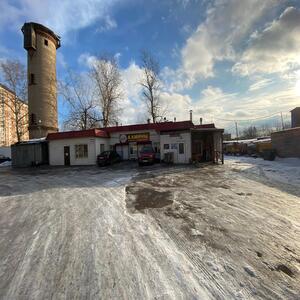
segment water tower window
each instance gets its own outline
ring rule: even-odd
[[[48,40],[46,39],[44,39],[44,45],[47,46],[48,46]]]
[[[35,74],[31,73],[30,76],[29,80],[29,84],[35,84]]]
[[[30,116],[30,125],[36,125],[36,116],[33,112]]]

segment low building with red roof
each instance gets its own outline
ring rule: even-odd
[[[96,165],[97,157],[101,152],[109,150],[114,150],[121,156],[123,160],[136,160],[142,148],[146,145],[152,145],[158,160],[163,160],[167,153],[171,153],[174,163],[188,163],[194,160],[201,161],[214,161],[221,157],[222,147],[222,137],[223,129],[218,129],[212,124],[194,125],[192,121],[168,122],[139,124],[107,127],[107,128],[92,129],[79,131],[70,131],[51,133],[46,137],[49,144],[49,161],[50,165]]]

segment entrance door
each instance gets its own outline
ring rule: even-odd
[[[186,163],[186,150],[185,143],[179,143],[178,146],[178,163]]]
[[[64,146],[64,165],[66,166],[70,166],[70,147],[68,146]]]
[[[133,143],[129,143],[129,159],[137,160],[135,159],[139,158],[137,156],[137,143],[135,142],[131,142]]]

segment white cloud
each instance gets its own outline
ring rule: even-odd
[[[192,109],[192,100],[188,95],[184,95],[177,93],[164,92],[159,96],[161,97],[162,105],[165,109],[166,111],[166,115],[167,119],[171,121],[172,121],[175,117],[177,121],[184,120],[188,120],[189,118],[189,110]]]
[[[255,87],[245,95],[241,95],[237,93],[226,93],[217,87],[209,86],[201,92],[200,96],[193,99],[188,95],[164,90],[161,94],[162,106],[167,108],[166,118],[171,121],[175,117],[177,121],[189,119],[189,110],[193,109],[193,122],[198,125],[201,116],[204,123],[214,122],[218,127],[225,128],[229,128],[233,126],[235,122],[226,120],[247,120],[259,117],[264,117],[281,111],[287,113],[292,108],[298,106],[299,100],[293,85],[279,86],[271,93],[267,93],[257,87],[270,82],[261,80],[262,81],[252,85]],[[141,97],[141,88],[138,83],[142,75],[142,70],[133,61],[126,69],[122,70],[123,82],[125,92],[125,99],[123,103],[124,110],[121,118],[123,123],[130,124],[143,121],[147,120],[146,107]],[[250,122],[240,122],[239,125],[241,129],[245,126],[253,124]],[[268,119],[264,122],[268,123]]]
[[[67,66],[67,65],[64,55],[63,56],[62,52],[57,52],[56,56],[57,62],[57,64],[63,67],[64,68],[68,67]]]
[[[246,95],[242,95],[237,93],[226,93],[221,88],[213,86],[208,86],[198,96],[193,99],[188,95],[164,89],[161,94],[162,106],[167,108],[166,118],[171,121],[175,116],[177,121],[189,119],[189,110],[193,109],[193,120],[197,125],[201,116],[204,123],[215,122],[218,127],[229,128],[234,125],[234,121],[223,121],[226,120],[244,120],[267,116],[279,111],[287,112],[292,108],[297,106],[299,101],[292,82],[288,82],[282,86],[276,85],[272,93],[264,92],[263,87],[274,82],[270,79],[257,77],[257,81],[251,85]],[[121,69],[121,75],[123,80],[122,85],[124,92],[124,98],[121,104],[122,112],[120,116],[120,120],[122,124],[131,124],[145,122],[147,118],[147,111],[146,106],[142,99],[141,94],[142,89],[139,83],[143,75],[142,69],[133,60],[126,69]],[[80,57],[78,61],[87,65],[93,62],[94,57],[88,53],[84,53]],[[251,122],[241,122],[240,127],[251,124]]]
[[[90,54],[90,53],[84,52],[86,53],[82,53],[78,58],[78,60],[77,60],[80,65],[90,68],[95,62],[97,60],[96,56]]]
[[[254,83],[249,87],[249,91],[254,91],[259,90],[269,85],[274,81],[270,79],[261,79],[259,80]]]
[[[219,61],[229,60],[234,61],[238,54],[237,50],[252,31],[254,25],[266,12],[270,11],[281,0],[249,0],[245,1],[235,0],[216,0],[209,8],[206,13],[206,18],[191,35],[187,40],[184,46],[181,50],[181,66],[176,70],[165,69],[169,76],[173,75],[173,84],[172,88],[179,90],[191,87],[195,82],[201,78],[207,78],[215,76],[215,64]]]
[[[162,93],[161,97],[164,104],[168,105],[168,109],[167,118],[172,121],[174,116],[178,120],[189,120],[189,110],[193,109],[193,120],[195,124],[199,124],[200,116],[204,123],[214,122],[218,128],[229,128],[234,126],[234,120],[238,120],[239,126],[241,129],[252,124],[258,124],[258,122],[263,122],[268,123],[270,119],[260,120],[255,122],[246,120],[251,120],[256,118],[265,117],[282,111],[289,117],[289,110],[298,105],[299,99],[293,86],[288,86],[279,88],[272,93],[257,92],[249,93],[246,97],[235,93],[226,93],[219,88],[213,86],[209,86],[202,91],[198,98],[193,100],[190,96],[177,93]]]
[[[123,124],[127,124],[142,123],[147,120],[146,109],[146,104],[142,101],[141,96],[141,85],[139,84],[143,75],[142,70],[133,60],[126,69],[121,69],[122,83],[122,88],[124,92],[124,99],[121,104],[122,108],[122,113],[120,117]]]
[[[234,66],[232,70],[236,73],[243,76],[251,75],[257,73],[283,73],[300,68],[300,11],[292,7],[287,7],[277,20],[275,20],[264,29],[263,31],[254,33],[251,38],[249,47],[244,52],[240,60]]]
[[[283,112],[288,113],[290,109],[298,105],[299,101],[293,86],[287,86],[279,88],[272,93],[266,93],[262,92],[257,94],[251,93],[247,96],[243,96],[236,94],[231,94],[225,93],[219,88],[208,86],[202,93],[199,99],[193,103],[193,107],[195,118],[204,117],[205,122],[213,120],[218,126],[227,128],[230,126],[234,125],[233,121],[224,121],[227,120],[248,120],[256,118],[263,117],[282,111]],[[247,125],[251,124],[251,121],[247,122],[241,122],[240,125]],[[267,118],[264,122],[268,122]]]
[[[67,0],[46,0],[42,1],[34,0],[20,0],[13,2],[6,0],[2,0],[0,3],[0,11],[2,12],[0,20],[0,28],[6,28],[12,27],[16,30],[20,30],[21,23],[31,21],[41,23],[47,26],[53,30],[59,35],[65,36],[68,32],[89,26],[99,20],[110,21],[107,26],[114,26],[112,19],[107,19],[107,15],[114,4],[120,1],[118,0],[79,0],[75,1]]]
[[[131,100],[137,102],[140,100],[140,94],[142,89],[140,83],[143,76],[143,71],[133,60],[126,69],[121,69],[121,74],[123,82],[123,88],[125,92],[127,98],[133,99]]]
[[[254,24],[264,13],[276,1],[270,0],[252,0],[244,1],[236,0],[222,1],[220,0],[215,2],[215,6],[208,10],[205,22],[199,25],[197,29],[190,37],[187,41],[185,46],[182,50],[182,57],[183,69],[192,76],[198,76],[209,77],[214,74],[214,64],[218,61],[226,59],[232,60],[235,56],[235,48],[249,32]]]
[[[117,22],[108,15],[104,18],[104,24],[103,24],[98,28],[97,28],[96,32],[100,33],[108,31],[116,28],[117,26]]]
[[[196,81],[196,79],[187,75],[182,69],[183,68],[179,68],[175,70],[169,67],[164,67],[161,72],[160,76],[164,82],[164,87],[168,92],[172,92],[181,91],[188,88],[192,87]]]

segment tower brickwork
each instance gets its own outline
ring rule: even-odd
[[[24,37],[24,47],[27,51],[28,92],[29,127],[29,137],[30,139],[46,137],[49,132],[58,132],[57,103],[56,63],[56,51],[60,46],[60,37],[46,27],[40,24],[30,22],[23,25],[22,30]]]

